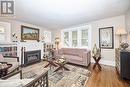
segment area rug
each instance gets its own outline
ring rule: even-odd
[[[66,67],[70,70],[68,71],[64,70],[60,70],[56,72],[53,72],[59,67],[53,67],[48,71],[49,87],[85,87],[85,85],[87,82],[91,74],[92,73],[88,70],[84,68],[80,67],[67,64],[66,63]],[[32,72],[32,70],[23,74],[23,78],[34,78],[36,75],[37,77],[37,75],[34,70]]]
[[[49,87],[84,87],[86,83],[87,82],[89,77],[90,77],[91,72],[84,68],[79,67],[71,65],[66,65],[66,67],[71,71],[62,70],[55,72],[53,71],[57,68],[55,67],[50,69],[49,72],[48,77],[49,75]]]

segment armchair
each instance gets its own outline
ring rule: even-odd
[[[48,71],[46,68],[43,73],[42,71],[42,74],[41,74],[35,78],[31,78],[25,79],[22,78],[22,70],[19,70],[15,72],[13,72],[4,77],[3,76],[0,80],[0,87],[48,87]]]
[[[19,62],[19,57],[8,56],[4,56],[4,58],[0,53],[0,63],[7,63],[12,64],[12,67],[8,69],[8,74],[16,70],[19,70],[19,65],[20,67]]]

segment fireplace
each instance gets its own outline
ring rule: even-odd
[[[41,50],[37,50],[33,51],[25,51],[24,54],[24,64],[22,65],[26,66],[37,62],[39,62],[41,61]]]

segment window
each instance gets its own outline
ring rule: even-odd
[[[72,31],[72,47],[77,47],[78,44],[77,39],[78,41],[77,36],[77,31]]]
[[[91,34],[90,29],[91,27],[87,25],[88,26],[84,26],[73,28],[65,29],[61,31],[61,38],[63,45],[62,43],[62,47],[90,47],[91,42],[90,44],[91,40]]]
[[[11,42],[11,28],[10,23],[6,22],[0,22],[0,42]]]
[[[5,28],[2,26],[0,26],[0,41],[4,41],[5,39],[5,34],[6,36],[5,32]]]
[[[44,41],[47,43],[51,43],[51,32],[49,31],[44,31]]]
[[[81,45],[84,46],[88,46],[88,29],[84,29],[86,30],[82,30],[81,33],[82,37],[81,38]]]
[[[64,32],[64,45],[65,47],[69,47],[69,32]]]

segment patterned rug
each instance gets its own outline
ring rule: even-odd
[[[88,79],[90,76],[90,71],[89,71],[86,69],[75,66],[69,65],[67,63],[66,67],[71,71],[62,70],[55,72],[53,71],[57,68],[55,67],[49,70],[49,76],[48,74],[49,78],[49,87],[84,87],[84,86],[88,80]]]
[[[48,71],[49,87],[85,87],[85,85],[87,82],[90,76],[91,72],[84,68],[80,67],[67,64],[66,63],[66,67],[71,71],[61,70],[60,70],[56,72],[53,72],[59,67],[53,67]],[[37,75],[34,70],[31,70],[31,71],[24,73],[23,74],[23,78],[33,78],[37,76]]]

